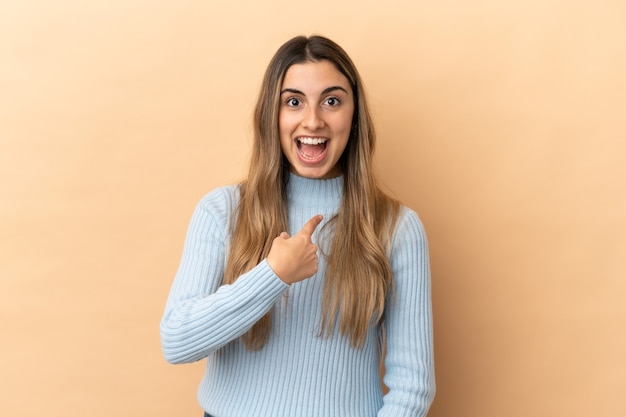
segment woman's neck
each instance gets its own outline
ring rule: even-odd
[[[290,173],[287,185],[287,190],[288,200],[290,204],[297,204],[311,206],[336,206],[341,199],[343,188],[343,176],[340,176],[328,179],[315,179],[298,176],[298,174]]]

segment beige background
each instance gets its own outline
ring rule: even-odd
[[[626,416],[626,116],[626,3],[620,0],[334,1],[299,3],[275,0],[259,2],[114,0],[105,2],[4,0],[0,12],[0,416],[201,416],[194,393],[203,368],[198,364],[174,367],[163,362],[157,326],[179,258],[187,223],[197,200],[212,188],[237,181],[244,173],[250,144],[250,115],[263,71],[275,49],[292,35],[322,33],[340,42],[354,58],[368,87],[380,135],[377,163],[381,180],[421,216],[429,233],[432,263],[438,393],[430,417]]]

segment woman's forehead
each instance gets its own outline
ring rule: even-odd
[[[333,86],[341,87],[350,93],[352,89],[350,83],[343,73],[338,70],[334,64],[327,60],[313,61],[309,61],[292,65],[287,70],[283,79],[281,90],[287,88],[293,88],[301,91],[308,90],[312,92],[317,90],[322,91],[327,88]]]

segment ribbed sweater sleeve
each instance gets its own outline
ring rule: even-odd
[[[384,404],[378,414],[379,417],[389,416],[418,417],[426,416],[435,393],[430,272],[427,242],[423,226],[416,214],[411,210],[404,208],[397,227],[392,244],[390,262],[394,273],[395,291],[388,302],[386,322],[387,332],[384,381],[389,390],[383,399]]]
[[[202,359],[243,334],[262,317],[289,287],[277,277],[265,261],[237,279],[232,285],[221,285],[225,263],[229,214],[234,211],[236,189],[229,187],[215,190],[200,201],[195,210],[188,229],[181,261],[167,301],[160,327],[162,349],[166,360],[172,363],[186,363]]]

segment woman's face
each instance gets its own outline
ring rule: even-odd
[[[341,174],[338,162],[347,144],[350,134],[354,109],[353,93],[348,80],[333,64],[326,60],[292,65],[287,71],[281,87],[279,117],[279,131],[282,152],[290,163],[291,171],[302,177],[321,179],[335,177]]]

